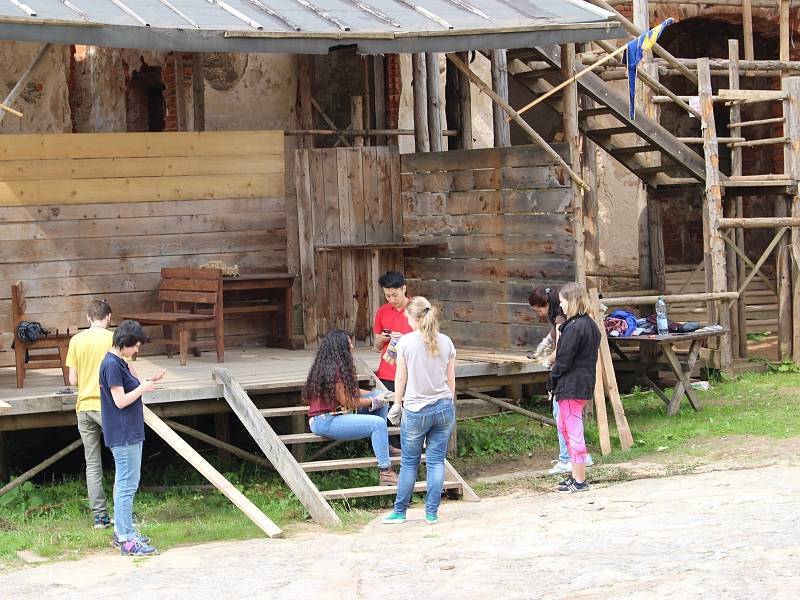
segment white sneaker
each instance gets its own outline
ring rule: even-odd
[[[572,467],[570,462],[554,461],[555,463],[553,467],[548,471],[548,475],[555,475],[572,472]]]

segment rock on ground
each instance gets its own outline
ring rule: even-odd
[[[306,532],[283,540],[253,540],[176,548],[150,559],[136,560],[106,553],[71,562],[54,563],[0,575],[0,596],[4,599],[98,599],[132,595],[138,598],[212,600],[243,598],[302,600],[407,598],[512,599],[565,598],[575,599],[704,598],[746,599],[759,598],[797,598],[800,594],[797,565],[800,558],[800,465],[786,464],[751,470],[723,471],[622,483],[574,495],[519,493],[475,503],[452,502],[442,505],[440,525],[426,526],[419,507],[409,512],[411,520],[403,525],[383,526],[378,518],[357,533]]]

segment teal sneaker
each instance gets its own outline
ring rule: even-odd
[[[385,516],[384,516],[382,520],[384,524],[398,524],[406,522],[406,517],[405,513],[399,513],[393,512]]]
[[[434,525],[438,523],[439,521],[438,515],[434,514],[426,514],[425,519],[426,524],[429,525]]]

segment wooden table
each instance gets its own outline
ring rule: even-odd
[[[687,334],[673,333],[662,335],[648,335],[624,337],[608,337],[609,345],[624,361],[632,362],[619,346],[628,346],[637,345],[641,348],[645,345],[657,346],[658,349],[648,361],[640,363],[636,369],[635,374],[640,379],[663,400],[668,407],[667,414],[672,417],[678,412],[682,398],[685,394],[693,410],[701,410],[701,405],[690,382],[691,374],[699,355],[700,348],[705,340],[722,336],[729,332],[726,328],[725,329],[701,330]],[[665,356],[671,369],[678,381],[670,399],[655,383],[647,374],[656,364],[662,355]],[[680,362],[673,348],[674,344],[687,341],[691,342],[685,365]]]
[[[278,314],[283,310],[283,328],[282,335],[275,335],[287,347],[291,347],[292,327],[292,287],[296,275],[281,273],[245,273],[237,277],[223,277],[223,316],[227,318],[250,315],[263,315],[272,314],[276,317],[275,323],[279,323]],[[276,300],[274,292],[278,292],[280,298]]]

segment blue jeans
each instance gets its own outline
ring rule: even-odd
[[[570,459],[566,443],[562,433],[559,427],[556,427],[558,437],[559,449],[558,461],[564,463],[569,463]],[[552,399],[553,408],[552,412],[554,420],[558,423],[559,409],[557,400]]]
[[[440,504],[444,479],[444,466],[450,434],[455,424],[455,412],[452,398],[444,398],[416,412],[404,409],[401,424],[401,447],[402,453],[397,495],[394,507],[394,513],[405,514],[412,496],[424,443],[426,456],[426,477],[427,487],[425,510],[427,515],[436,515]]]
[[[116,473],[114,491],[115,532],[120,542],[132,541],[135,537],[135,530],[133,524],[133,503],[140,479],[143,442],[112,447],[111,451],[114,457]]]
[[[383,469],[390,467],[387,419],[389,407],[385,406],[373,412],[366,408],[359,410],[357,414],[332,415],[328,414],[317,415],[309,420],[310,429],[314,434],[335,440],[356,440],[370,437],[372,445],[379,467]]]

